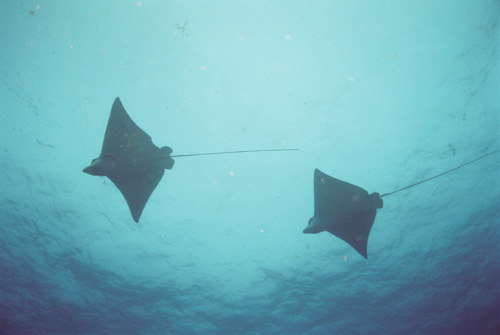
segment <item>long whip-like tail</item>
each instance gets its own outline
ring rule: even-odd
[[[233,151],[219,152],[203,153],[187,154],[183,154],[170,156],[171,158],[184,157],[201,156],[214,155],[233,154],[248,153],[263,152],[267,152],[288,151],[297,151],[300,149],[262,149],[260,150],[245,150]]]
[[[494,151],[477,158],[471,161],[465,163],[459,166],[439,174],[429,178],[413,184],[394,191],[387,193],[381,195],[380,197],[382,197],[396,193],[413,187],[439,177],[456,170],[466,166],[486,157],[498,152],[500,152],[500,149]]]

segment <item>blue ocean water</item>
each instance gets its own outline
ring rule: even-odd
[[[0,5],[0,165],[0,334],[500,334],[500,152],[439,178],[385,198],[370,234],[367,260],[341,240],[325,232],[313,236],[301,233],[313,213],[313,172],[315,168],[373,192],[386,193],[438,174],[500,148],[500,27],[500,4],[497,0],[388,1],[15,1],[1,0]],[[110,180],[81,172],[99,154],[112,102],[118,95],[132,119],[160,146],[169,145],[176,154],[253,149],[300,148],[299,152],[287,152],[179,158],[153,193],[138,224],[133,221],[124,198]]]

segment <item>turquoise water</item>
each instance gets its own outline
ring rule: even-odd
[[[0,6],[0,164],[0,334],[500,334],[500,179],[500,152],[414,188],[385,197],[370,234],[367,260],[341,240],[327,233],[302,234],[313,211],[313,172],[315,168],[373,192],[387,193],[445,171],[500,148],[499,2],[494,0],[384,1],[1,1]],[[81,172],[99,154],[112,102],[118,95],[132,119],[160,146],[169,145],[176,154],[253,149],[301,149],[297,152],[285,152],[178,158],[153,193],[138,224],[133,221],[124,198],[110,180]]]

